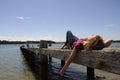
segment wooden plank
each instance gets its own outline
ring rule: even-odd
[[[75,60],[72,62],[79,64],[93,68],[96,68],[102,70],[111,72],[115,73],[120,74],[120,49],[113,49],[115,50],[111,49],[107,49],[105,50],[101,50],[85,51],[83,50],[78,52],[77,56]],[[66,60],[68,57],[71,51],[71,50],[54,49],[53,49],[41,49],[40,52],[41,53],[45,55],[49,55],[48,56],[57,58],[62,60]]]

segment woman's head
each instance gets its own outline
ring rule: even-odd
[[[94,50],[100,50],[104,48],[104,42],[102,38],[100,38],[102,37],[98,35],[94,35],[90,37],[89,40],[91,42],[91,46],[90,47]]]
[[[85,45],[85,48],[88,48],[94,50],[100,50],[104,48],[104,43],[102,38],[98,35],[93,35],[89,37],[88,38],[87,45]]]

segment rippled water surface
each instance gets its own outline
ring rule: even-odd
[[[29,68],[26,64],[19,48],[21,46],[19,45],[0,45],[0,80],[35,80],[35,79],[32,73]]]

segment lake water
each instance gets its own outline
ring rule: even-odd
[[[23,44],[1,44],[0,47],[0,80],[36,80],[34,76],[34,75],[29,67],[26,62],[26,61],[23,56],[20,50],[20,46]],[[53,62],[50,64],[49,69],[49,80],[85,80],[86,78],[86,68],[83,66],[77,65],[75,64],[71,64],[70,66],[65,73],[65,77],[60,77],[59,75],[60,65],[61,67],[60,62],[60,60],[53,58]],[[101,71],[97,70],[96,73],[96,75],[103,77],[103,79],[96,78],[96,80],[120,80],[120,75],[118,75],[114,74]],[[120,46],[120,43],[114,43],[110,46]],[[59,46],[61,45],[53,44],[53,46]],[[36,46],[35,44],[34,46]],[[111,76],[112,74],[112,78]],[[104,73],[106,74],[103,74]]]
[[[0,45],[0,80],[35,80],[35,79],[32,73],[26,63],[23,56],[22,55],[19,47],[22,45],[16,45],[18,44],[14,45],[8,45],[4,44],[6,45]]]

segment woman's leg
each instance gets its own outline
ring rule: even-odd
[[[63,49],[68,49],[72,48],[73,43],[79,39],[77,37],[73,35],[71,31],[67,31],[66,34],[66,40],[65,44],[60,48]]]
[[[67,31],[66,34],[66,40],[64,44],[61,48],[62,49],[69,49],[69,45],[70,41],[69,42],[70,37],[72,34],[72,32],[71,31]]]
[[[68,47],[72,47],[73,43],[79,39],[77,37],[73,35],[71,31],[67,31],[66,36],[66,42],[68,46]]]
[[[66,61],[65,65],[63,67],[60,71],[60,75],[63,76],[64,76],[64,73],[67,68],[70,64],[75,58],[77,53],[77,49],[75,48],[74,47],[69,57]]]

